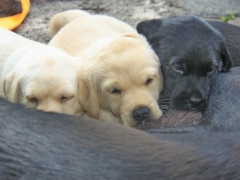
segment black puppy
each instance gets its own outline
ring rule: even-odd
[[[61,180],[71,179],[112,180],[157,179],[238,179],[240,175],[240,167],[239,163],[240,159],[240,143],[238,143],[240,132],[234,134],[230,134],[225,132],[216,134],[207,134],[212,138],[204,138],[205,145],[201,145],[203,141],[202,136],[206,137],[206,133],[194,134],[190,135],[195,137],[196,142],[183,144],[186,140],[182,143],[177,142],[168,137],[161,136],[162,140],[157,140],[152,136],[143,132],[116,124],[59,114],[41,112],[34,109],[26,109],[19,105],[10,103],[0,98],[0,179],[5,180],[9,179],[13,180],[18,179],[24,180],[33,179],[56,179]],[[174,134],[175,138],[179,137],[179,134]]]
[[[155,19],[142,22],[137,25],[137,31],[145,36],[158,56],[161,62],[161,66],[163,77],[163,89],[160,95],[159,105],[162,110],[173,108],[181,110],[189,110],[204,111],[206,107],[210,89],[211,80],[219,70],[224,72],[229,71],[232,66],[232,61],[224,38],[220,31],[217,30],[205,21],[202,20],[194,16],[174,16],[164,19]]]

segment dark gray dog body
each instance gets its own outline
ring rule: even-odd
[[[194,16],[174,16],[164,19],[149,20],[142,22],[137,25],[137,31],[145,36],[158,56],[161,62],[161,68],[163,76],[163,89],[160,95],[160,99],[159,104],[161,109],[171,109],[205,111],[210,90],[211,81],[218,72],[221,71],[226,72],[230,70],[232,66],[232,61],[223,34],[206,22]]]
[[[26,109],[19,105],[10,103],[0,98],[0,179],[23,179],[91,179],[118,180],[160,179],[239,179],[240,175],[240,125],[239,120],[240,114],[238,106],[234,106],[240,103],[240,98],[236,98],[240,92],[240,68],[233,68],[229,73],[216,75],[218,76],[213,85],[208,107],[205,117],[205,124],[199,127],[193,127],[191,131],[176,133],[182,131],[177,131],[170,134],[156,133],[148,134],[134,129],[111,123],[101,122],[95,120],[76,117],[59,114],[42,112],[34,109]]]
[[[184,147],[178,143],[173,143],[166,141],[159,141],[150,135],[140,131],[114,124],[96,121],[96,120],[73,117],[65,115],[41,112],[33,109],[27,110],[17,105],[14,105],[1,99],[0,104],[0,174],[1,180],[10,179],[59,179],[87,179],[108,180],[120,179],[124,180],[143,179],[172,179],[176,178],[191,179],[219,179],[220,177],[235,177],[240,174],[239,168],[229,168],[230,176],[223,173],[229,169],[225,164],[226,160],[222,161],[215,157],[211,157],[205,149],[201,152],[190,145]],[[228,156],[227,161],[235,162],[234,155],[235,151],[231,149],[231,145],[222,151],[224,158]],[[236,173],[232,176],[232,172]]]
[[[212,85],[210,94],[208,102],[208,106],[204,114],[203,120],[205,125],[210,125],[211,129],[215,131],[240,131],[240,67],[234,67],[227,73],[219,73],[214,81]]]

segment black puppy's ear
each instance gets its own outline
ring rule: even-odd
[[[232,68],[232,59],[227,47],[227,46],[224,42],[224,46],[223,47],[220,55],[222,63],[221,61],[220,65],[221,63],[221,67],[218,69],[221,71],[227,72],[228,71]]]
[[[136,28],[138,33],[144,35],[147,39],[150,44],[151,44],[151,40],[157,36],[159,28],[162,26],[162,19],[152,19],[154,20],[149,20],[138,23]]]

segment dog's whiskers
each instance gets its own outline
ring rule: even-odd
[[[174,107],[171,105],[159,105],[159,107],[162,111],[166,111],[172,109]]]
[[[160,99],[158,102],[159,108],[163,111],[165,111],[173,108],[172,101],[171,99]]]
[[[157,102],[171,102],[171,99],[161,99]]]
[[[162,107],[161,105],[160,109],[165,112],[166,111],[172,109],[172,107],[170,106]]]

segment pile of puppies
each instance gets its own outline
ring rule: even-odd
[[[19,102],[38,109],[82,116],[84,112],[90,117],[102,120],[117,122],[129,126],[136,126],[146,121],[154,121],[160,118],[162,112],[159,108],[157,102],[162,86],[162,78],[160,70],[160,63],[158,58],[144,37],[140,35],[131,27],[125,23],[111,17],[100,15],[91,15],[83,11],[77,10],[71,10],[56,15],[52,19],[50,25],[50,31],[54,36],[49,45],[40,44],[26,39],[8,31],[1,29],[1,36],[3,36],[3,42],[1,45],[2,51],[7,51],[1,59],[2,63],[2,90],[1,95],[14,102]]]
[[[240,174],[238,160],[240,160],[238,139],[240,127],[238,109],[240,101],[236,96],[240,93],[240,69],[231,67],[239,65],[240,53],[236,47],[240,41],[236,41],[236,37],[240,37],[240,31],[237,27],[213,21],[208,22],[193,16],[176,16],[163,19],[145,21],[138,24],[137,31],[125,23],[111,17],[100,15],[91,15],[86,12],[78,10],[71,10],[55,15],[50,21],[50,32],[53,37],[48,45],[41,44],[27,39],[7,30],[0,29],[1,42],[0,65],[1,76],[0,95],[8,100],[41,110],[68,114],[47,113],[25,108],[19,105],[13,104],[0,98],[0,161],[3,165],[0,169],[0,174],[6,179],[22,178],[47,179],[173,179],[177,178],[188,179],[237,179]],[[196,127],[184,128],[175,128],[180,124],[179,113],[184,113],[184,118],[191,120],[190,125],[200,125]],[[117,123],[143,129],[158,128],[149,131],[153,136],[143,132],[115,124]],[[225,33],[227,28],[239,33],[234,35]],[[98,119],[115,123],[102,123],[90,118]],[[163,121],[172,128],[160,129],[158,127],[169,127],[162,124]],[[73,117],[69,115],[88,116],[92,118]]]
[[[204,111],[206,107],[209,94],[211,81],[218,71],[229,71],[232,66],[232,60],[223,35],[208,23],[194,16],[179,16],[142,22],[138,24],[137,31],[127,24],[112,17],[100,15],[92,15],[82,10],[71,10],[54,15],[50,23],[50,32],[53,37],[48,46],[31,41],[7,30],[0,29],[1,40],[1,76],[0,95],[13,102],[18,102],[41,110],[89,117],[106,121],[116,122],[128,126],[136,127],[148,124],[155,121],[161,121],[162,112],[170,109]]]

